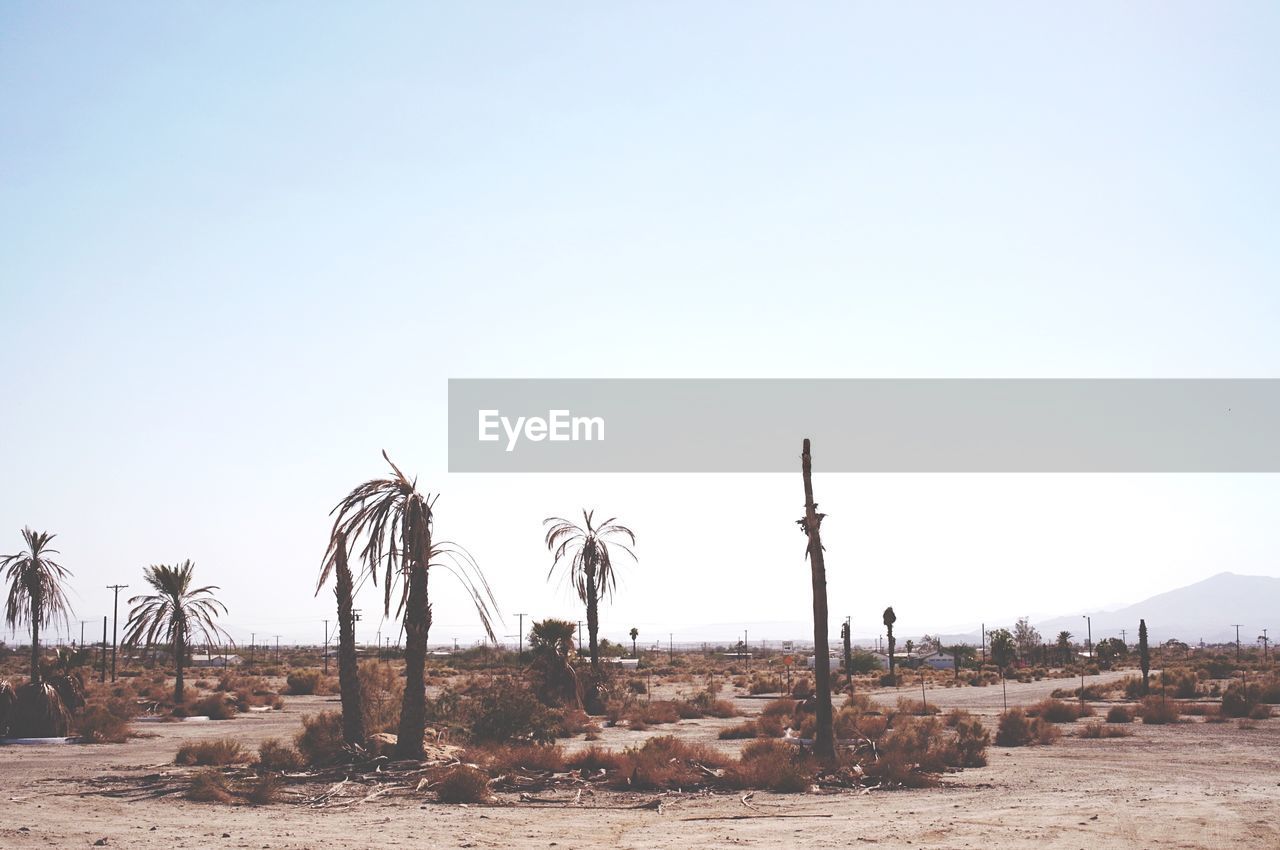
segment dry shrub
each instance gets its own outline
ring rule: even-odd
[[[306,670],[305,671],[291,672],[287,678],[287,694],[292,695],[313,695],[319,692],[322,679],[320,671]]]
[[[233,739],[225,738],[196,742],[188,741],[181,745],[175,757],[175,763],[180,765],[211,766],[222,766],[250,761],[250,755],[244,750],[239,742]]]
[[[1259,703],[1253,706],[1250,710],[1248,717],[1251,720],[1263,720],[1271,718],[1271,706]]]
[[[1180,710],[1176,702],[1172,700],[1166,700],[1156,696],[1150,696],[1143,700],[1138,710],[1138,714],[1142,717],[1144,724],[1159,725],[1179,722]]]
[[[953,725],[956,732],[955,740],[949,745],[945,755],[946,765],[957,767],[981,767],[987,765],[987,752],[990,742],[990,734],[978,718],[970,716],[956,719]]]
[[[1134,720],[1134,715],[1133,711],[1130,707],[1122,705],[1114,705],[1107,711],[1106,720],[1107,723],[1130,723]]]
[[[1086,704],[1082,704],[1078,702],[1066,702],[1053,698],[1047,698],[1027,708],[1025,713],[1031,717],[1038,717],[1050,723],[1071,723],[1082,717],[1095,715],[1093,709]]]
[[[705,780],[705,775],[697,766],[717,767],[728,764],[723,756],[706,746],[686,743],[672,736],[659,736],[646,741],[640,748],[629,748],[622,753],[613,783],[617,787],[650,790],[665,789],[697,784]]]
[[[303,766],[303,760],[301,754],[294,748],[275,738],[271,738],[263,741],[259,748],[258,757],[258,765],[260,769],[270,771],[293,771],[300,770]]]
[[[772,739],[760,739],[744,745],[739,762],[727,769],[727,776],[732,783],[741,788],[764,789],[782,793],[797,793],[809,790],[816,766],[812,759],[797,746]]]
[[[785,698],[780,698],[768,701],[762,710],[762,716],[775,716],[789,718],[793,715],[798,704],[796,701]]]
[[[901,787],[925,787],[936,783],[936,774],[944,770],[948,760],[948,744],[943,735],[943,726],[936,717],[916,718],[903,718],[879,743],[876,761],[863,766],[869,776],[879,779],[883,785]]]
[[[997,746],[1012,747],[1034,744],[1050,744],[1061,734],[1057,728],[1042,718],[1028,718],[1021,708],[1014,708],[1000,714],[995,742]]]
[[[783,717],[778,715],[765,715],[761,714],[755,721],[759,736],[776,738],[784,736],[785,727]]]
[[[135,706],[125,700],[112,698],[104,703],[89,705],[75,723],[82,741],[93,743],[124,743],[131,736],[130,722],[135,712]]]
[[[305,715],[302,720],[304,729],[295,738],[295,746],[307,765],[318,766],[330,765],[346,760],[347,754],[342,735],[342,722],[341,713],[336,711],[327,711],[314,715]]]
[[[387,665],[372,661],[366,661],[359,664],[358,673],[362,702],[363,725],[366,733],[397,732],[404,689],[403,680]]]
[[[905,697],[900,697],[897,702],[895,714],[915,716],[925,716],[939,714],[941,710],[938,706]]]
[[[1109,725],[1098,722],[1093,722],[1081,725],[1076,733],[1078,737],[1084,739],[1105,739],[1127,737],[1134,735],[1132,728],[1124,726]]]
[[[554,737],[559,738],[569,738],[581,734],[599,733],[599,726],[581,708],[565,708],[563,709],[552,709],[551,714],[554,720]]]
[[[516,769],[557,772],[566,770],[565,757],[562,747],[552,744],[495,744],[485,746],[469,747],[465,754],[468,761],[472,761],[490,771],[506,771]]]
[[[233,718],[237,714],[235,706],[231,703],[221,694],[213,694],[200,699],[193,703],[189,712],[191,716],[206,716],[213,720],[225,720]]]
[[[969,720],[973,717],[969,711],[959,708],[953,708],[945,714],[944,721],[949,728],[956,728],[961,722]]]
[[[187,799],[199,802],[207,802],[230,803],[235,799],[229,787],[226,779],[221,772],[211,769],[207,769],[195,773],[191,778],[188,789],[185,795]]]
[[[438,801],[442,803],[481,803],[489,800],[491,796],[489,788],[489,776],[483,771],[467,765],[459,765],[448,770],[436,784],[435,788]]]
[[[268,805],[278,801],[283,782],[278,774],[268,772],[260,775],[252,782],[244,793],[245,798],[254,805]]]
[[[513,681],[486,683],[468,703],[471,739],[478,743],[504,743],[508,742],[551,743],[555,740],[556,719],[529,688]]]
[[[749,720],[742,723],[722,729],[718,734],[718,738],[722,740],[734,740],[754,738],[761,735],[760,727],[757,721]]]
[[[618,770],[622,763],[622,756],[615,751],[594,745],[569,757],[566,762],[567,766],[573,769],[594,773],[602,769],[607,770]]]

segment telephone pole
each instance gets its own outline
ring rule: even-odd
[[[1239,634],[1239,630],[1242,624],[1231,624],[1236,629],[1236,660],[1239,664],[1241,656],[1241,650]]]
[[[279,635],[274,635],[275,641],[275,646],[276,662],[279,663],[280,659],[279,641],[280,637]]]
[[[1258,640],[1262,643],[1264,652],[1264,665],[1268,664],[1268,647],[1269,641],[1268,634],[1268,629],[1264,628],[1261,635]]]
[[[107,635],[107,616],[103,615],[103,634],[102,641],[100,682],[106,682],[106,657]]]
[[[1122,641],[1125,645],[1127,650],[1127,632],[1125,629],[1121,629],[1122,637]]]
[[[329,664],[328,644],[329,640],[329,619],[324,619],[325,633],[325,637],[323,657],[324,657],[324,672],[326,676],[328,674]]]
[[[116,682],[117,665],[118,605],[118,595],[120,590],[129,586],[121,584],[106,586],[114,591],[114,605],[112,623],[111,682]]]
[[[523,619],[526,614],[522,612],[517,614],[519,621],[518,652],[518,660],[523,661],[523,639],[524,635],[523,628]]]

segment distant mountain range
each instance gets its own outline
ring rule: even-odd
[[[1269,629],[1271,637],[1280,640],[1280,578],[1242,575],[1224,572],[1191,585],[1156,595],[1146,600],[1111,611],[1097,611],[1031,621],[1046,642],[1053,642],[1060,631],[1069,631],[1077,643],[1083,644],[1090,630],[1082,614],[1090,616],[1093,640],[1121,636],[1122,628],[1130,645],[1136,642],[1139,620],[1145,618],[1152,643],[1176,638],[1190,644],[1232,642],[1237,637],[1233,623],[1241,623],[1240,638],[1243,645],[1254,645],[1263,628]],[[808,623],[787,621],[738,624],[710,624],[686,626],[675,633],[677,648],[703,641],[731,644],[735,630],[740,638],[745,625],[752,645],[766,637],[771,644],[783,637],[795,638],[797,645],[812,645]],[[944,644],[963,643],[978,644],[980,637],[977,627],[970,632],[938,634]],[[855,642],[864,647],[875,643],[875,637],[855,634]],[[840,621],[832,618],[833,646]],[[918,639],[921,635],[899,635],[900,642],[909,637]],[[1000,624],[1011,628],[1012,622]]]
[[[1253,645],[1264,627],[1274,636],[1280,633],[1280,578],[1242,575],[1223,572],[1199,582],[1161,594],[1114,611],[1089,612],[1094,640],[1119,635],[1121,629],[1126,630],[1129,643],[1136,641],[1139,620],[1145,618],[1151,642],[1176,638],[1190,644],[1227,642],[1236,640],[1235,622],[1241,624],[1240,637],[1242,644]],[[1079,641],[1086,637],[1088,628],[1082,614],[1047,620],[1034,624],[1047,641],[1052,641],[1059,631],[1070,631]]]

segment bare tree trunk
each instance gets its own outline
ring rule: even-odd
[[[811,564],[814,624],[816,708],[816,726],[814,752],[819,758],[832,759],[834,755],[828,636],[828,613],[824,555],[820,537],[820,524],[824,515],[817,512],[812,490],[810,442],[807,438],[803,441],[802,472],[805,496],[805,517],[800,523],[808,538],[807,552]]]
[[[347,558],[347,545],[345,535],[340,535],[335,554],[336,588],[339,634],[339,654],[338,667],[343,724],[343,738],[346,743],[363,746],[365,741],[361,690],[359,680],[354,628],[353,599],[353,581]]]
[[[405,639],[405,688],[399,725],[396,753],[398,758],[421,760],[424,756],[424,738],[426,722],[425,689],[425,662],[430,619],[427,582],[428,578],[425,561],[410,567],[408,578],[409,586],[404,615]]]

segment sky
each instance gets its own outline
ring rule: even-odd
[[[227,604],[230,634],[319,642],[334,601],[314,588],[334,503],[359,482],[385,474],[382,450],[439,496],[436,533],[472,550],[498,594],[502,637],[516,634],[517,613],[580,619],[580,606],[548,573],[540,520],[594,506],[636,530],[638,556],[602,618],[602,634],[617,640],[635,625],[645,641],[761,628],[750,637],[802,637],[810,606],[799,475],[451,475],[446,471],[446,380],[475,377],[1279,377],[1280,173],[1280,11],[1271,3],[887,4],[848,3],[120,3],[6,3],[0,6],[0,398],[0,553],[20,550],[23,525],[57,533],[77,622],[110,613],[112,582],[140,588],[145,565],[190,559]],[[877,634],[880,610],[894,604],[901,636],[1118,606],[1224,571],[1280,577],[1278,475],[827,475],[815,448],[833,617],[851,615],[856,636]],[[436,580],[433,644],[480,636],[464,596]],[[361,639],[377,635],[379,596],[362,592]]]

